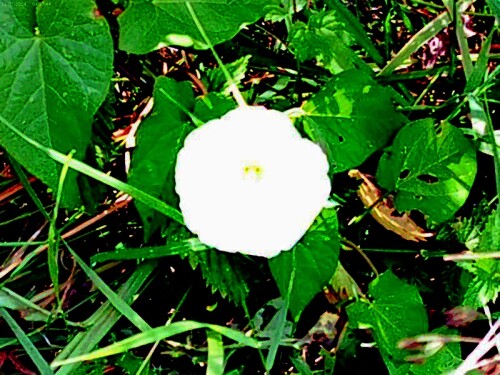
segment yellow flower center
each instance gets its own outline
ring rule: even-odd
[[[264,172],[262,167],[258,164],[252,163],[253,164],[248,164],[243,167],[243,171],[244,177],[246,180],[248,178],[252,180],[257,182],[261,180]]]

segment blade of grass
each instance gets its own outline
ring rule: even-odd
[[[113,355],[122,353],[141,346],[153,343],[159,340],[163,340],[169,337],[179,334],[199,329],[209,329],[219,333],[235,341],[242,346],[247,346],[253,348],[259,348],[265,346],[267,342],[262,342],[247,336],[242,332],[225,327],[217,325],[186,320],[186,321],[175,322],[167,326],[158,327],[135,335],[102,348],[89,353],[63,360],[58,360],[51,363],[52,368],[71,363],[84,361],[88,361]]]
[[[50,217],[47,213],[43,204],[39,198],[35,191],[32,187],[29,180],[21,166],[16,160],[9,156],[9,163],[13,168],[15,173],[24,187],[26,191],[33,201],[38,209],[40,213],[41,213],[45,216],[46,220],[50,222]]]
[[[490,51],[492,42],[496,29],[494,28],[490,33],[487,39],[483,43],[476,63],[470,75],[464,90],[465,93],[469,93],[473,91],[481,85],[486,76],[488,68],[489,56]]]
[[[56,195],[55,206],[53,212],[52,220],[50,220],[48,239],[48,250],[47,254],[49,273],[52,283],[57,305],[56,311],[59,312],[61,308],[61,301],[59,293],[59,268],[58,264],[59,252],[59,234],[56,227],[57,219],[63,191],[64,187],[64,183],[69,169],[69,162],[72,158],[74,151],[72,151],[67,157],[66,161],[63,165],[60,176]]]
[[[138,369],[135,375],[141,375],[144,370],[149,363],[150,360],[155,351],[160,343],[161,340],[157,340],[153,345],[152,347]],[[192,287],[192,285],[191,285],[184,294],[183,296],[177,305],[173,313],[169,318],[164,326],[168,326],[174,319],[177,313],[178,312],[185,301]]]
[[[462,19],[462,11],[459,10],[455,1],[453,0],[452,1],[448,0],[445,3],[449,13],[454,15],[453,20],[458,44],[462,58],[462,64],[464,71],[465,76],[467,81],[468,81],[473,70],[473,66],[469,48],[466,36]]]
[[[6,322],[12,330],[20,343],[26,351],[29,356],[39,371],[43,375],[51,375],[55,373],[53,371],[29,338],[15,320],[13,319],[5,308],[0,308],[0,315]]]
[[[148,206],[183,225],[183,216],[179,211],[160,200],[148,194],[143,191],[132,186],[106,174],[91,167],[84,163],[72,158],[68,163],[69,167],[79,172],[129,195]],[[57,151],[44,146],[38,142],[27,136],[16,128],[2,116],[0,116],[0,122],[2,123],[18,136],[30,145],[43,152],[52,159],[62,164],[67,161],[67,156]]]
[[[91,257],[91,264],[114,260],[123,260],[146,259],[153,259],[175,255],[183,255],[193,251],[201,251],[208,250],[209,247],[200,242],[198,238],[194,238],[163,246],[125,249],[109,252],[99,253]]]
[[[89,318],[83,323],[91,328],[83,332],[78,332],[71,341],[59,354],[54,361],[60,361],[68,358],[78,356],[90,352],[106,335],[118,321],[122,315],[108,300]],[[128,304],[132,302],[133,298],[151,274],[156,267],[157,262],[144,262],[139,266],[125,283],[118,290],[117,295]],[[74,363],[63,366],[57,371],[56,375],[73,375],[81,363]]]
[[[206,333],[207,335],[208,351],[207,368],[206,375],[224,375],[224,348],[221,334],[217,332],[208,329]]]
[[[45,241],[34,241],[30,242],[2,242],[0,243],[0,247],[9,247],[24,246],[28,246],[45,244],[47,242]]]
[[[377,76],[386,76],[391,74],[425,43],[444,29],[452,22],[452,18],[449,12],[447,11],[442,13],[430,22],[414,35],[396,55],[378,74]],[[476,0],[462,0],[457,3],[457,12],[463,12]]]
[[[487,135],[492,146],[494,162],[497,197],[500,198],[500,153],[499,151],[500,145],[497,144],[492,121],[489,109],[487,99],[485,94],[484,101],[486,117],[486,127]],[[496,212],[497,217],[500,217],[500,209],[497,209]],[[497,205],[500,206],[500,203]]]
[[[286,318],[288,310],[290,298],[292,292],[295,279],[296,261],[295,250],[292,254],[293,256],[292,263],[293,265],[288,287],[287,294],[283,304],[277,312],[278,318],[276,329],[273,336],[270,340],[270,345],[265,365],[267,371],[269,374],[272,368],[273,368],[279,346],[285,330],[286,324]]]
[[[77,263],[92,281],[95,285],[106,297],[116,309],[141,331],[147,331],[152,329],[140,316],[101,279],[99,275],[82,260],[74,250],[70,247],[66,241],[62,240],[66,247],[74,258]]]
[[[3,307],[10,308],[21,311],[22,310],[28,310],[30,309],[40,313],[48,319],[52,315],[49,311],[44,309],[36,304],[25,298],[13,291],[6,287],[0,287],[0,298],[2,298],[1,294],[5,294],[7,296],[13,301],[13,305],[9,306],[3,303],[2,302]]]

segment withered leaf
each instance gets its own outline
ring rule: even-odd
[[[358,170],[349,170],[349,176],[362,181],[357,193],[362,202],[366,208],[370,208],[370,212],[373,218],[385,228],[397,234],[404,239],[417,242],[422,241],[426,241],[426,238],[433,236],[435,234],[427,232],[416,224],[409,216],[407,212],[401,215],[394,209],[393,196],[384,197],[381,191],[372,181],[373,177],[362,173]]]

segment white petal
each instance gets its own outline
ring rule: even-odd
[[[258,107],[235,108],[220,119],[210,121],[194,131],[186,138],[183,149],[179,152],[175,172],[176,190],[180,198],[180,206],[187,227],[199,237],[201,241],[222,251],[235,252],[271,257],[294,246],[304,234],[327,202],[330,192],[330,182],[328,176],[328,163],[326,157],[319,147],[310,141],[302,138],[286,115],[280,112]]]

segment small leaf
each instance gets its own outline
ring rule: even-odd
[[[26,135],[47,147],[53,148],[63,153],[76,149],[75,159],[82,159],[90,141],[92,117],[104,100],[112,77],[113,45],[108,25],[104,19],[97,19],[92,15],[95,4],[93,0],[71,1],[54,0],[49,2],[6,1],[1,3],[0,23],[0,115]],[[0,123],[0,144],[22,165],[56,192],[58,184],[61,167],[42,152],[35,149],[17,136],[4,125]],[[72,208],[81,204],[76,173],[70,172],[66,180],[61,205]]]
[[[172,45],[191,46],[203,49],[208,48],[186,6],[187,1],[133,0],[119,18],[120,32],[119,48],[129,53],[144,54],[164,46]],[[218,44],[230,39],[236,35],[244,24],[254,23],[261,17],[265,15],[265,5],[277,4],[277,0],[256,0],[222,1],[200,0],[195,2],[189,2],[212,44]]]
[[[334,209],[324,209],[313,225],[298,244],[292,250],[283,252],[269,260],[270,269],[284,299],[288,297],[288,290],[291,274],[295,276],[289,302],[289,308],[296,322],[303,310],[316,294],[320,292],[332,277],[337,267],[340,243],[339,239],[337,215]],[[295,265],[293,261],[294,256],[295,252]]]
[[[224,74],[221,68],[216,68],[207,71],[208,85],[207,90],[211,92],[220,92],[228,96],[231,94],[229,88],[230,84]],[[247,55],[231,63],[225,64],[225,68],[229,73],[233,80],[234,84],[239,84],[245,77],[250,59],[252,55]]]
[[[351,40],[351,36],[345,30],[344,24],[336,15],[334,11],[322,11],[312,14],[307,23],[299,22],[294,23],[289,36],[291,51],[295,54],[298,61],[303,62],[308,60],[315,59],[317,63],[327,69],[334,74],[347,70],[355,68],[361,61],[349,47]]]
[[[236,103],[231,99],[220,94],[216,93],[208,93],[207,95],[197,98],[194,109],[193,114],[195,117],[205,123],[213,119],[219,118],[228,112],[236,107]]]
[[[171,205],[177,205],[177,198],[174,191],[174,172],[177,154],[183,144],[184,139],[190,130],[190,118],[186,111],[191,111],[194,106],[194,98],[190,82],[177,82],[171,78],[161,77],[156,80],[153,94],[155,105],[151,115],[140,125],[137,137],[137,146],[133,154],[128,182],[132,185],[152,195],[165,201]],[[166,217],[142,203],[136,201],[136,205],[144,225],[144,236],[147,241],[153,232],[166,223]]]
[[[371,328],[375,340],[385,362],[395,362],[390,365],[397,367],[403,364],[406,353],[397,347],[399,340],[428,332],[428,323],[427,314],[420,296],[416,287],[405,283],[399,279],[391,272],[387,271],[369,284],[370,300],[360,300],[348,306],[347,311],[350,323],[360,328]]]
[[[475,276],[468,286],[464,298],[463,305],[476,308],[481,307],[490,302],[495,302],[500,292],[500,260],[492,258],[477,259],[472,262],[459,262],[458,264],[470,272]],[[484,253],[500,251],[500,212],[498,209],[489,215],[484,228],[480,236],[479,245],[474,251]]]
[[[426,119],[409,123],[397,135],[391,148],[387,150],[381,159],[377,173],[377,179],[381,186],[391,191],[395,190],[395,206],[400,211],[408,211],[412,209],[418,209],[432,221],[441,222],[450,219],[453,215],[465,202],[475,178],[477,168],[475,151],[469,140],[465,138],[460,130],[447,123],[434,125],[434,119]]]
[[[330,164],[332,173],[336,173],[357,167],[371,155],[386,144],[394,132],[402,126],[405,118],[394,110],[389,90],[379,85],[367,75],[357,70],[350,70],[337,75],[327,83],[325,87],[302,106],[304,113],[303,120],[305,131],[324,149]]]
[[[357,170],[352,170],[348,172],[350,177],[363,180],[358,190],[358,194],[365,208],[370,209],[370,213],[375,220],[387,229],[397,234],[406,240],[418,242],[425,241],[427,237],[432,237],[434,233],[428,233],[414,222],[407,213],[401,215],[395,210],[391,196],[384,198],[382,193],[378,187],[371,181],[371,176],[363,174]]]
[[[375,47],[372,41],[365,30],[363,26],[356,16],[353,15],[342,1],[338,0],[326,0],[325,2],[329,8],[337,12],[345,25],[345,29],[353,36],[358,44],[363,47],[375,62],[379,66],[384,64],[384,59]]]

